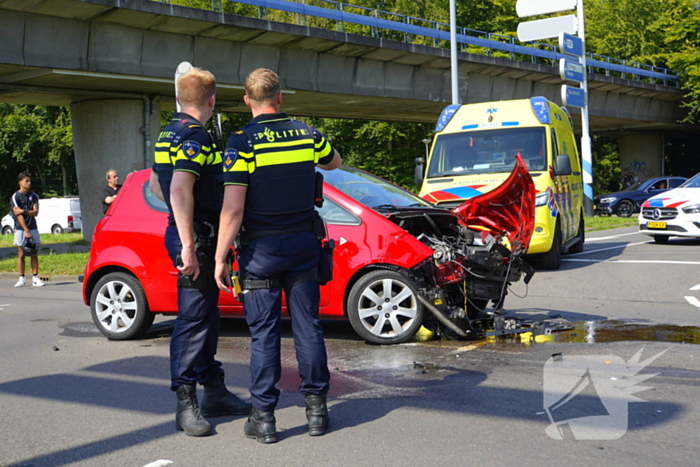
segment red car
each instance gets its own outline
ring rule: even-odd
[[[319,211],[327,225],[329,237],[335,240],[334,279],[321,288],[320,315],[326,319],[349,319],[356,332],[369,342],[387,344],[404,342],[411,338],[424,322],[432,323],[434,328],[459,328],[469,333],[478,321],[494,316],[484,310],[490,300],[497,311],[501,306],[508,284],[531,274],[531,270],[521,259],[532,234],[534,218],[534,186],[525,166],[521,162],[499,189],[469,200],[452,211],[436,207],[403,189],[363,171],[347,167],[324,173],[324,205]],[[177,312],[176,272],[167,255],[163,244],[167,207],[148,190],[149,169],[128,175],[116,201],[95,228],[89,261],[85,271],[83,297],[99,330],[110,339],[129,339],[138,337],[149,329],[156,313],[173,314]],[[219,301],[222,316],[243,316],[243,306],[230,295],[222,292]]]

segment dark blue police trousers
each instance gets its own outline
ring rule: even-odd
[[[212,278],[211,284],[204,290],[182,288],[178,287],[178,313],[170,344],[171,390],[175,390],[179,385],[186,384],[205,383],[217,377],[220,371],[221,363],[214,358],[216,353],[220,328],[220,315],[218,306],[219,290]],[[177,255],[181,253],[182,245],[176,227],[168,226],[165,237],[165,245],[169,256],[175,266]],[[213,265],[214,257],[214,249],[207,253]]]
[[[330,375],[327,364],[327,356],[322,327],[319,322],[319,307],[320,295],[319,284],[311,278],[290,288],[288,281],[317,267],[320,253],[320,243],[311,231],[293,234],[258,238],[252,240],[240,255],[239,265],[245,279],[259,280],[276,278],[285,281],[284,290],[291,322],[300,379],[299,391],[305,395],[317,395],[326,393],[329,388]],[[245,310],[247,323],[252,334],[251,357],[251,401],[254,407],[266,411],[275,410],[280,392],[276,386],[281,376],[281,301],[282,287],[275,288],[251,290],[241,295]]]

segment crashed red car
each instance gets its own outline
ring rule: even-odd
[[[446,329],[466,335],[489,321],[501,309],[508,284],[529,277],[532,271],[522,259],[532,234],[534,215],[534,186],[525,165],[520,160],[510,177],[500,188],[469,200],[452,210],[437,207],[401,188],[366,172],[345,166],[334,171],[324,172],[324,205],[319,211],[326,223],[329,237],[335,240],[334,279],[321,288],[320,315],[326,319],[349,319],[356,332],[369,342],[383,345],[408,341],[424,323],[436,330]],[[155,314],[176,314],[176,272],[169,260],[163,245],[163,235],[166,223],[166,207],[148,189],[149,170],[145,170],[128,175],[115,203],[95,228],[89,261],[85,273],[83,297],[99,330],[110,339],[134,339],[149,330]],[[229,294],[221,293],[219,302],[222,316],[243,316],[243,306]]]

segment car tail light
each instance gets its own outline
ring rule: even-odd
[[[67,224],[69,228],[72,228],[73,226],[73,222],[74,220],[73,216],[69,216],[71,215],[67,216]]]

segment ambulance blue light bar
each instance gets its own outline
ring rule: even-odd
[[[550,109],[548,100],[544,97],[540,96],[530,98],[533,112],[542,124],[550,124],[551,120]]]
[[[439,132],[446,126],[457,111],[462,106],[459,104],[451,104],[444,109],[440,115],[435,128],[435,132]]]

